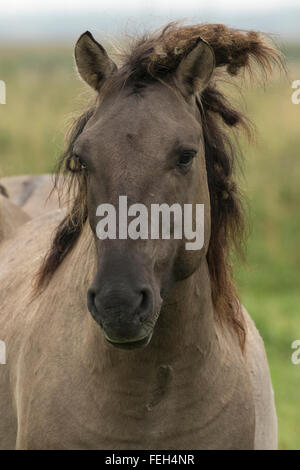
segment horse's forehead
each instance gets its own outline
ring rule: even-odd
[[[108,145],[113,143],[117,145],[118,141],[122,146],[127,144],[130,145],[138,142],[153,145],[155,145],[155,141],[161,143],[166,139],[171,139],[179,133],[185,122],[179,113],[178,117],[173,113],[166,113],[165,107],[154,107],[149,104],[148,106],[143,102],[141,97],[141,100],[137,99],[135,104],[131,99],[122,103],[124,104],[117,105],[98,113],[93,120],[89,123],[80,140],[87,141],[91,145],[97,145],[101,142]]]
[[[192,129],[198,126],[186,102],[182,99],[169,87],[161,85],[147,88],[139,94],[132,93],[125,89],[123,93],[116,93],[100,104],[91,124],[92,131],[90,135],[94,134],[95,137],[105,137],[106,140],[110,135],[115,141],[119,136],[121,141],[125,134],[131,136],[139,137],[141,141],[148,140],[151,134],[152,144],[155,144],[155,140],[159,141],[163,137],[168,135],[171,139],[174,133],[180,134],[181,130]]]
[[[118,123],[122,122],[123,126],[136,126],[138,123],[155,126],[156,122],[164,119],[169,116],[180,115],[177,102],[176,104],[174,98],[168,92],[162,93],[162,90],[156,89],[158,90],[146,90],[144,94],[126,94],[115,97],[108,102],[108,105],[101,110],[101,103],[99,110],[99,118],[103,117],[103,121],[110,123]]]

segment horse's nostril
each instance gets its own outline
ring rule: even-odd
[[[152,288],[143,285],[134,289],[130,286],[125,289],[112,289],[110,285],[108,289],[100,289],[100,293],[95,287],[90,287],[87,293],[87,305],[90,312],[93,317],[100,326],[108,329],[113,325],[119,328],[138,328],[147,318],[151,314],[153,305]]]
[[[150,288],[146,287],[140,291],[141,299],[141,303],[140,303],[138,312],[139,314],[139,318],[141,322],[144,320],[152,309],[152,293]]]
[[[89,311],[93,314],[94,314],[96,308],[95,307],[95,292],[91,289],[89,289],[87,293],[87,303]]]

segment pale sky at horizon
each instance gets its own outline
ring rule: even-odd
[[[76,12],[92,10],[97,10],[118,9],[122,10],[127,9],[140,9],[145,8],[153,10],[161,11],[170,9],[174,10],[179,9],[187,9],[212,10],[235,10],[236,12],[251,11],[261,11],[269,9],[285,9],[291,6],[300,6],[300,0],[211,0],[207,1],[195,0],[124,0],[63,0],[46,0],[42,1],[32,0],[12,0],[8,2],[1,2],[0,12],[3,14],[26,14],[69,11]]]

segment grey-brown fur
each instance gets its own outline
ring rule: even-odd
[[[34,217],[42,215],[49,211],[59,208],[59,200],[57,192],[52,192],[53,184],[53,177],[49,174],[45,174],[43,175],[24,175],[1,178],[1,182],[6,189],[10,199],[12,202],[22,208],[29,216]]]
[[[13,203],[8,197],[0,194],[0,243],[7,239],[13,238],[16,234],[20,226],[29,220],[30,220],[30,216],[20,208]]]

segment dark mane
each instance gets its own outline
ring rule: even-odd
[[[264,74],[271,71],[273,65],[281,65],[281,55],[262,34],[253,31],[243,32],[218,24],[204,24],[193,26],[180,26],[176,22],[168,25],[161,31],[142,37],[129,46],[129,51],[122,55],[120,68],[116,75],[104,84],[105,91],[111,88],[130,85],[134,92],[137,92],[153,80],[162,80],[174,71],[183,57],[191,51],[200,37],[208,42],[214,50],[216,61],[216,72],[210,83],[198,99],[199,108],[202,115],[207,173],[211,204],[211,237],[207,256],[212,288],[212,297],[219,320],[227,319],[239,336],[240,345],[244,345],[246,332],[239,302],[233,285],[230,255],[233,248],[239,250],[243,241],[244,227],[244,220],[240,193],[234,176],[237,159],[235,148],[225,129],[241,127],[248,132],[249,128],[246,117],[232,106],[218,88],[220,72],[225,77],[237,75],[240,70],[254,71],[253,64],[258,64]],[[46,286],[54,272],[74,246],[87,219],[86,189],[87,177],[84,172],[70,174],[67,169],[75,141],[94,112],[93,107],[77,119],[68,137],[68,146],[59,163],[59,170],[64,172],[69,185],[69,191],[73,190],[73,204],[68,214],[57,228],[51,247],[40,268],[37,279],[37,289]]]

